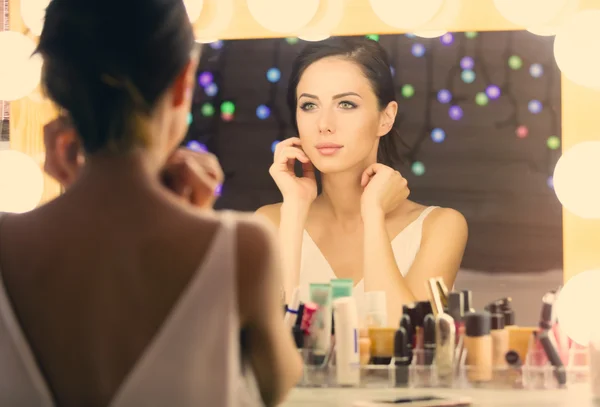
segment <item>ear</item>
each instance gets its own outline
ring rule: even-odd
[[[192,97],[195,85],[195,75],[198,64],[198,60],[195,58],[190,58],[190,60],[177,77],[172,87],[173,97],[173,107],[177,108],[188,102]]]
[[[385,108],[381,113],[379,126],[378,133],[378,137],[384,136],[390,132],[394,124],[398,109],[398,105],[396,101],[391,101]]]

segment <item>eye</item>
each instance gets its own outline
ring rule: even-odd
[[[348,101],[344,101],[340,102],[340,107],[342,107],[344,109],[353,109],[357,107],[356,104],[353,103]]]
[[[314,103],[310,102],[306,102],[301,104],[300,109],[304,111],[312,110],[315,106],[316,107]]]

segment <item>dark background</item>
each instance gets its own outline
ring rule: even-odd
[[[375,37],[388,51],[394,71],[400,109],[397,123],[406,145],[401,152],[406,160],[404,167],[399,169],[409,182],[412,199],[423,204],[451,207],[463,212],[469,224],[470,236],[462,267],[486,271],[523,272],[562,268],[562,228],[561,207],[551,187],[551,175],[561,150],[547,147],[548,136],[560,136],[560,76],[552,54],[553,38],[536,36],[527,32],[490,32],[477,34],[453,33],[451,43],[444,44],[440,38],[428,39],[399,35]],[[219,92],[209,97],[205,88],[198,86],[192,111],[193,119],[186,142],[197,140],[218,156],[226,174],[226,180],[217,207],[247,211],[253,211],[263,205],[280,201],[281,197],[268,172],[272,159],[272,142],[295,135],[289,124],[289,113],[285,104],[287,81],[293,60],[305,42],[289,39],[223,41],[205,46],[199,73],[210,72]],[[493,83],[502,89],[502,96],[482,107],[475,103],[475,95]],[[476,80],[470,84],[462,81],[460,61],[465,56],[473,57]],[[450,90],[454,98],[450,104],[439,103],[436,95],[441,88]],[[235,103],[235,114],[230,117],[220,115],[220,106],[227,101]],[[451,105],[461,106],[465,117],[457,121],[450,119],[448,112]],[[442,143],[433,142],[430,133],[433,128],[442,128],[447,136]],[[275,83],[268,81],[266,72],[276,66],[281,72],[281,79]],[[268,119],[257,118],[257,106],[266,104],[272,113]],[[537,114],[528,111],[530,100],[539,100],[544,108]],[[507,61],[514,55],[522,59],[522,67],[513,70]],[[530,71],[531,64],[541,64],[544,73],[535,78]],[[402,87],[409,84],[416,90],[412,97],[403,97]],[[421,44],[426,51],[420,58],[412,54],[415,44]],[[207,116],[202,114],[208,103],[214,107],[215,115]],[[518,126],[527,126],[527,137],[517,137]],[[416,166],[426,169],[422,175],[415,175]]]

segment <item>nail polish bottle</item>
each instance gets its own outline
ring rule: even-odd
[[[405,330],[406,334],[407,348],[408,346],[407,352],[407,356],[409,359],[409,365],[412,361],[413,353],[413,342],[414,332],[410,316],[407,308],[405,313],[404,311],[400,321],[400,326]]]
[[[431,314],[427,314],[424,320],[423,334],[424,348],[424,365],[431,365],[433,364],[436,348],[436,334],[435,317]]]
[[[395,377],[395,387],[406,387],[409,382],[409,367],[410,363],[409,358],[409,353],[411,349],[406,331],[403,327],[399,327],[395,334],[394,341],[394,355]]]

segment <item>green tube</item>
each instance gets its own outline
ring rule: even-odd
[[[351,297],[354,284],[354,281],[351,279],[332,279],[330,283],[332,288],[332,299],[335,300],[339,298],[346,297]]]

